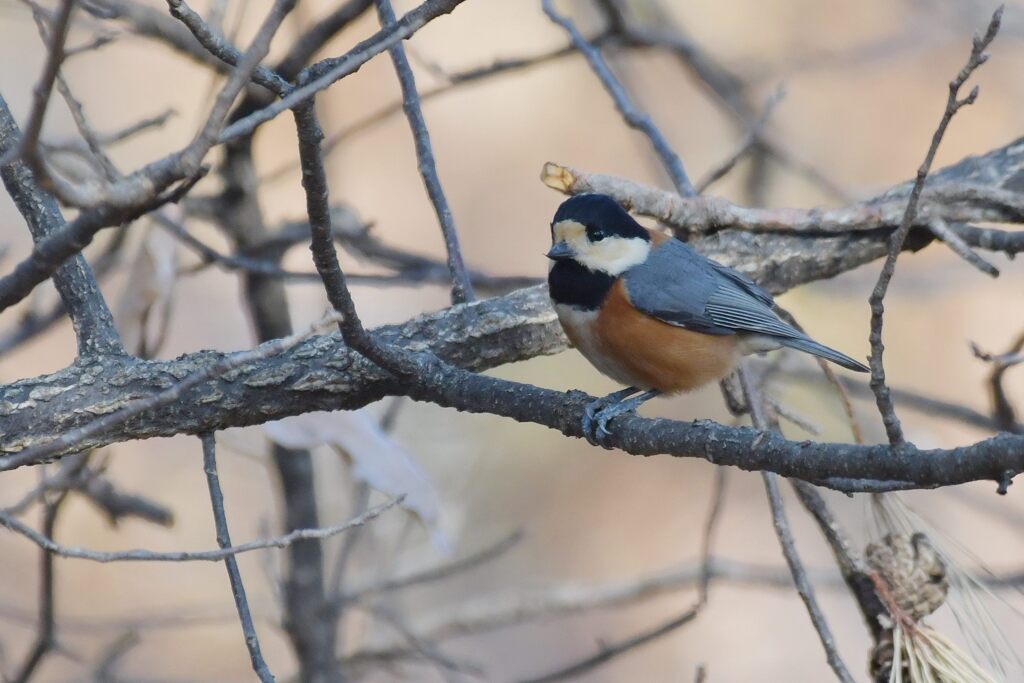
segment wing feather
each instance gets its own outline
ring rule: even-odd
[[[638,310],[663,322],[706,334],[723,336],[735,334],[764,335],[784,345],[827,359],[851,370],[867,372],[866,366],[844,354],[814,341],[778,317],[773,310],[774,301],[770,294],[736,271],[702,257],[678,240],[669,240],[653,248],[646,261],[623,274],[630,301]]]
[[[678,240],[669,240],[653,248],[646,261],[626,272],[624,276],[630,300],[639,310],[666,323],[713,335],[727,335],[745,332],[788,338],[803,338],[802,334],[776,316],[772,309],[773,297],[749,279],[734,270],[706,259]]]

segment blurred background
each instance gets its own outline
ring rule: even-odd
[[[522,532],[521,539],[498,558],[446,580],[387,595],[382,602],[413,625],[443,623],[457,613],[562,590],[593,591],[697,563],[716,468],[705,462],[607,452],[535,426],[410,403],[399,408],[391,437],[425,471],[441,512],[433,530],[395,510],[365,529],[345,576],[351,586],[443,563]],[[949,79],[959,70],[995,4],[970,0],[876,0],[835,4],[805,0],[663,1],[630,3],[637,18],[673,25],[744,81],[755,112],[782,86],[785,92],[766,129],[795,159],[830,179],[834,190],[771,160],[754,195],[747,161],[709,191],[741,203],[808,207],[867,197],[915,174],[943,109]],[[438,165],[469,265],[491,274],[545,277],[549,219],[561,198],[538,181],[546,160],[670,188],[645,139],[627,128],[581,57],[573,55],[458,87],[423,102]],[[218,564],[110,564],[57,560],[58,654],[46,660],[36,681],[87,680],[114,643],[131,631],[140,639],[117,663],[118,680],[247,681],[253,678],[222,565]],[[1000,352],[1020,333],[1024,319],[1024,269],[999,255],[988,255],[1003,274],[990,280],[938,244],[901,258],[886,307],[886,359],[889,383],[988,413],[987,366],[972,356],[968,342]],[[587,681],[686,681],[704,664],[710,681],[820,681],[832,677],[803,605],[791,587],[717,579],[698,619],[585,675]],[[327,136],[350,130],[328,156],[332,201],[350,206],[382,241],[443,258],[440,231],[418,175],[409,128],[401,112],[380,115],[401,97],[391,62],[381,55],[317,99]],[[167,123],[110,150],[120,169],[135,168],[186,143],[205,116],[219,77],[157,43],[120,29],[110,45],[72,58],[63,71],[96,129],[110,132],[173,108]],[[55,533],[59,542],[99,549],[206,549],[216,544],[197,439],[181,437],[119,444],[105,450],[110,478],[126,491],[143,493],[174,510],[173,527],[126,519],[115,528],[87,500],[70,499]],[[537,620],[439,641],[445,655],[481,666],[485,680],[510,681],[543,674],[665,620],[695,602],[690,584],[626,605]],[[101,286],[123,325],[140,294],[131,270],[154,249],[179,272],[161,280],[161,305],[170,306],[161,359],[201,349],[238,350],[254,345],[236,274],[211,267],[188,273],[196,258],[143,221],[129,231],[123,259]],[[736,150],[746,132],[677,57],[665,51],[615,49],[608,56],[632,95],[666,133],[695,180]],[[469,0],[406,43],[421,90],[445,83],[445,75],[515,57],[546,53],[568,42],[533,0]],[[1024,4],[1010,2],[990,60],[975,76],[980,100],[956,117],[939,151],[936,167],[1004,145],[1021,134]],[[991,483],[906,495],[915,509],[999,575],[1024,568],[1019,491],[998,498]],[[234,541],[281,533],[279,487],[261,427],[219,433],[221,474]],[[779,300],[822,342],[860,358],[868,354],[868,295],[881,263],[787,293]],[[784,570],[759,475],[730,471],[713,555],[745,566]],[[0,533],[0,669],[10,671],[34,640],[39,551],[25,539]],[[814,574],[825,611],[847,663],[863,681],[870,640],[851,597],[834,579],[830,554],[815,526],[785,489],[799,550]],[[259,130],[255,150],[262,208],[271,227],[304,215],[292,119],[284,115]],[[0,0],[0,92],[22,123],[46,55],[28,9],[17,0]],[[294,676],[294,658],[281,626],[281,551],[264,551],[239,558],[267,661],[281,681]],[[787,404],[821,428],[821,440],[850,441],[850,427],[832,389],[806,380],[812,362],[787,358],[774,390]],[[395,323],[448,305],[447,286],[358,287],[354,291],[364,323]],[[494,370],[495,375],[550,387],[603,394],[616,388],[572,351]],[[64,323],[0,358],[0,382],[56,371],[75,358],[74,332]],[[358,505],[352,469],[334,448],[315,451],[318,505],[324,525],[345,520]],[[910,440],[923,447],[969,444],[986,432],[897,404]],[[648,403],[643,414],[730,421],[717,386],[688,396]],[[237,44],[247,44],[269,1],[194,2],[198,12],[224,11],[223,27]],[[355,609],[342,635],[343,654],[402,641],[394,630]],[[7,195],[0,202],[5,272],[26,254],[31,241]],[[472,680],[423,662],[372,668],[365,680]],[[318,318],[327,305],[319,283],[287,285],[296,328]],[[272,58],[335,2],[303,0],[277,36]],[[826,494],[860,544],[869,525],[864,501]],[[340,54],[379,28],[372,10],[325,48],[320,56]],[[40,471],[20,470],[0,477],[0,506],[16,501],[39,480]],[[59,142],[76,134],[65,105],[53,98],[43,140]],[[575,0],[561,3],[588,36],[601,30],[601,16],[590,2]],[[859,398],[855,407],[869,441],[885,440],[873,403]],[[997,619],[1014,644],[1024,643],[1024,618],[996,602]],[[49,289],[4,315],[0,330],[13,328],[29,306],[45,311],[56,297]],[[217,229],[196,221],[188,227],[206,243],[228,250]],[[308,251],[300,246],[286,255],[287,268],[310,270]],[[84,14],[69,43],[84,43],[94,34]],[[1010,397],[1024,391],[1024,374],[1009,374]],[[361,273],[374,270],[345,255],[342,263]],[[99,254],[113,234],[107,231],[87,253]],[[1013,589],[997,592],[1008,604],[1021,602]],[[946,608],[934,620],[956,631]],[[399,16],[417,3],[395,0]],[[811,438],[786,423],[790,437]],[[366,409],[377,419],[387,403]],[[331,558],[342,541],[326,545]]]

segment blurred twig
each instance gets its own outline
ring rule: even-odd
[[[63,557],[88,560],[101,563],[116,562],[162,562],[221,561],[228,557],[265,548],[283,548],[304,540],[328,538],[371,521],[400,502],[401,497],[369,509],[366,513],[341,524],[333,526],[313,529],[298,529],[278,537],[253,541],[216,550],[200,551],[181,551],[161,552],[145,550],[115,551],[95,551],[78,547],[61,545],[8,514],[0,512],[0,525],[28,539],[50,553]]]
[[[525,679],[519,683],[549,683],[576,677],[594,669],[627,652],[670,633],[693,620],[698,614],[701,609],[698,605],[654,628],[643,632],[624,640],[602,644],[597,654],[558,670],[535,678]]]
[[[697,184],[696,189],[698,194],[702,194],[713,184],[725,176],[741,161],[755,150],[762,131],[767,124],[784,95],[784,91],[780,86],[773,93],[766,102],[760,115],[751,125],[740,145],[729,157],[708,172]]]
[[[50,548],[41,545],[41,569],[39,577],[38,632],[34,644],[12,680],[12,683],[27,683],[33,676],[46,655],[58,647],[57,636],[57,625],[55,615],[56,590],[55,567],[55,556]],[[67,499],[67,491],[56,494],[55,498],[44,505],[42,533],[48,538],[53,538],[58,517]],[[85,467],[88,461],[88,453],[72,458],[71,468]]]
[[[460,574],[502,556],[522,540],[523,534],[520,530],[494,543],[463,558],[401,576],[369,584],[346,592],[343,599],[349,600],[356,599],[361,600],[371,596],[435,582]]]
[[[75,0],[62,0],[60,7],[54,18],[47,51],[47,58],[43,73],[33,91],[33,104],[20,143],[16,151],[9,151],[0,156],[0,165],[5,165],[17,159],[25,160],[38,174],[37,146],[49,100],[62,63],[65,56],[65,44],[70,24],[71,15],[75,5]]]
[[[951,419],[976,428],[995,431],[999,429],[997,422],[989,416],[967,406],[943,400],[915,391],[898,387],[891,387],[891,394],[897,403],[931,416]],[[864,399],[873,398],[873,394],[867,381],[845,376],[842,379],[842,386],[853,396]],[[801,381],[829,381],[819,373],[797,369],[786,373],[788,377]],[[863,439],[855,434],[854,443],[863,443]]]
[[[972,343],[971,348],[975,357],[991,364],[992,368],[989,378],[989,388],[992,404],[993,420],[1000,431],[1019,433],[1023,430],[1017,416],[1017,411],[1005,392],[1003,384],[1004,375],[1008,369],[1024,361],[1024,357],[1020,353],[1024,345],[1024,334],[1020,334],[1007,351],[1001,354],[993,354],[982,351],[976,344]]]
[[[701,557],[697,579],[697,601],[695,605],[670,620],[622,641],[610,644],[602,643],[597,653],[542,676],[530,679],[523,683],[546,683],[571,678],[587,672],[633,649],[672,632],[693,620],[707,604],[711,582],[714,576],[712,567],[713,559],[711,555],[715,532],[724,506],[727,477],[727,470],[718,466],[715,471],[715,480],[710,500],[708,512],[701,537]],[[641,582],[634,584],[636,590]]]
[[[192,235],[184,226],[160,211],[150,214],[162,228],[166,229],[201,258],[200,264],[191,267],[185,272],[197,272],[212,263],[229,270],[289,281],[308,282],[320,282],[320,276],[314,272],[294,271],[284,268],[278,261],[284,250],[273,249],[270,259],[250,255],[264,250],[258,245],[246,250],[240,250],[233,255],[221,253]],[[377,246],[379,254],[364,252],[371,262],[380,259],[385,267],[394,268],[396,272],[388,274],[374,274],[362,273],[348,274],[349,279],[360,284],[383,286],[410,286],[422,283],[448,283],[450,279],[443,263],[420,255],[384,245],[371,236],[363,237],[337,232],[335,238],[339,243],[355,245],[354,250],[372,244]],[[468,271],[471,282],[484,291],[502,293],[539,283],[538,279],[525,276],[502,276],[472,270]],[[274,240],[285,237],[279,232]]]

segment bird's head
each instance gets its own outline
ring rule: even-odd
[[[651,248],[651,239],[647,230],[633,219],[617,202],[607,195],[594,193],[572,196],[560,205],[551,224],[552,246],[546,256],[555,262],[571,260],[591,271],[616,277],[627,270],[645,261]]]

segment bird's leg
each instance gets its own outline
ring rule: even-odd
[[[607,407],[618,403],[639,391],[636,387],[627,387],[627,388],[614,392],[588,403],[585,407],[585,412],[582,423],[582,427],[585,438],[593,445],[598,445],[596,439],[596,431],[598,414]]]
[[[582,425],[585,438],[593,445],[602,445],[603,438],[611,434],[606,425],[614,418],[622,414],[633,411],[643,403],[660,394],[657,390],[646,391],[632,398],[628,398],[639,390],[634,387],[629,387],[591,402],[586,406]]]

